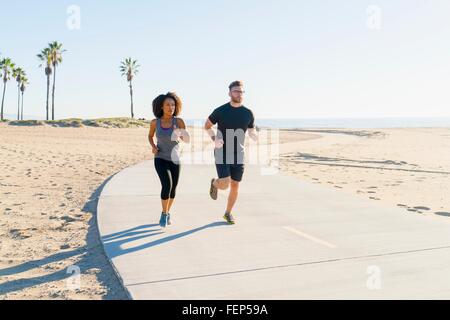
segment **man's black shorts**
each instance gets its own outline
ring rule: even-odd
[[[245,167],[244,163],[240,164],[217,164],[216,162],[216,168],[218,175],[219,178],[222,178],[231,177],[232,180],[239,182],[242,180],[243,175]]]

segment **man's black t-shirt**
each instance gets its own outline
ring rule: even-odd
[[[247,129],[254,128],[254,116],[251,110],[244,106],[234,107],[229,103],[215,109],[208,119],[214,124],[218,123],[218,128],[217,139],[224,139],[224,146],[220,149],[215,149],[215,155],[216,163],[223,161],[222,163],[243,163],[245,136]],[[227,145],[229,146],[234,145],[234,147],[227,153]],[[233,162],[229,161],[234,158]],[[227,144],[227,137],[229,138]]]

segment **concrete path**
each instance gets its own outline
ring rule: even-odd
[[[318,185],[303,182],[283,174],[261,175],[261,168],[255,165],[247,165],[239,199],[234,211],[237,221],[235,226],[227,226],[222,219],[227,193],[221,192],[217,201],[210,200],[208,192],[210,180],[215,174],[214,165],[183,165],[176,203],[171,212],[174,224],[163,231],[158,224],[160,213],[160,183],[153,166],[153,161],[147,161],[121,171],[108,182],[103,190],[98,203],[98,222],[100,234],[107,254],[132,298],[137,299],[383,299],[450,299],[450,220],[443,217],[408,213],[405,209],[385,207],[376,202]]]

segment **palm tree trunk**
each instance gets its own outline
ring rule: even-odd
[[[55,90],[56,74],[56,66],[54,66],[53,74],[54,78],[53,76],[53,81],[52,98],[52,120],[56,120],[54,118],[54,110],[55,94]]]
[[[48,122],[49,118],[49,101],[50,85],[50,74],[48,74],[47,77],[47,91],[46,108],[46,119]]]
[[[24,97],[23,99],[24,95],[24,94],[22,91],[21,109],[21,120],[23,120],[23,105]]]
[[[19,122],[20,118],[20,84],[19,82],[18,89],[18,108],[17,119]]]
[[[4,102],[6,87],[6,82],[4,82],[3,94],[2,97],[1,112],[1,121],[5,120],[4,119],[3,114],[4,106]]]
[[[133,120],[134,118],[133,102],[133,92],[132,83],[130,80],[130,88],[131,104],[131,116]]]

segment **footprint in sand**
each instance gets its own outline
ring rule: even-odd
[[[450,217],[450,212],[435,212],[436,215],[444,216],[446,217]]]
[[[75,219],[69,216],[64,216],[59,219],[62,220],[66,222],[67,223],[69,223],[77,221],[77,219]]]
[[[404,207],[405,208],[409,206],[402,204],[401,204],[397,204],[398,207]]]
[[[382,200],[380,198],[372,197],[368,198],[374,200]]]
[[[12,229],[8,231],[12,239],[21,240],[26,239],[31,237],[32,236],[23,231],[16,229]]]
[[[430,208],[422,206],[415,206],[417,207],[413,207],[413,209],[420,210],[429,211],[430,209]]]

